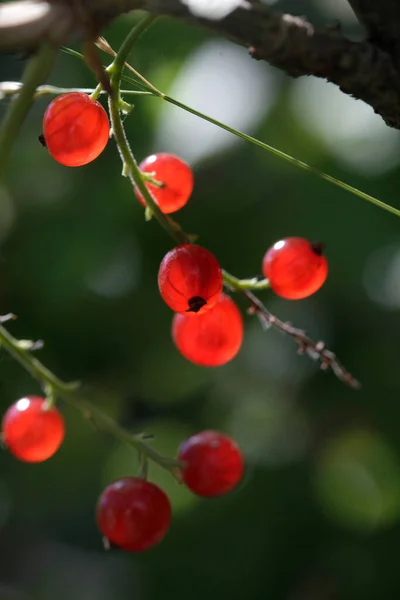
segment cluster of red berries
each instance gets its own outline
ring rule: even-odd
[[[97,503],[96,518],[99,529],[109,542],[127,551],[137,552],[146,550],[157,544],[165,535],[169,527],[171,519],[171,507],[168,497],[159,487],[140,477],[126,477],[117,480],[105,488]],[[242,453],[236,443],[226,435],[215,431],[202,431],[183,442],[178,451],[181,481],[194,493],[203,497],[215,497],[228,493],[241,481],[244,471],[244,461]],[[55,406],[49,406],[45,398],[39,397],[25,397],[13,404],[4,415],[2,423],[2,441],[11,453],[22,461],[33,463],[42,462],[55,454],[64,439],[65,430],[63,418]]]
[[[164,301],[175,313],[172,323],[172,338],[180,353],[195,364],[209,367],[222,365],[233,359],[240,349],[243,338],[243,321],[240,311],[231,298],[223,293],[223,277],[221,268],[215,256],[203,247],[193,244],[183,244],[169,251],[161,262],[158,275],[159,291]],[[128,551],[140,551],[152,547],[162,539],[171,523],[171,508],[168,498],[160,488],[140,477],[127,477],[110,484],[100,496],[97,507],[97,522],[100,530],[111,543]],[[75,92],[62,95],[51,102],[43,118],[43,141],[52,157],[65,166],[79,166],[89,163],[99,156],[107,144],[110,128],[108,116],[101,104],[82,93]],[[223,434],[212,431],[203,431],[184,442],[178,451],[181,479],[190,490],[201,496],[218,496],[232,490],[242,478],[244,467],[243,457],[235,442]],[[328,266],[320,244],[312,244],[305,239],[292,237],[276,242],[266,253],[262,262],[262,271],[274,292],[281,297],[294,300],[308,297],[322,286],[327,277]],[[53,456],[64,438],[64,421],[55,407],[48,407],[45,399],[33,397],[20,400],[8,410],[3,420],[3,442],[15,456],[27,462],[39,462]],[[159,209],[165,214],[173,213],[186,205],[193,191],[194,181],[191,167],[178,157],[160,152],[147,158],[138,166],[146,176],[145,183]],[[139,202],[146,204],[139,190],[135,189]]]
[[[231,298],[222,293],[223,285],[222,271],[216,258],[207,250],[197,245],[184,244],[170,251],[164,258],[159,269],[158,282],[161,295],[166,303],[175,313],[172,324],[172,339],[183,356],[197,365],[210,367],[223,365],[234,358],[240,349],[243,338],[243,320],[239,310]],[[109,135],[109,122],[107,114],[101,104],[83,93],[73,92],[58,97],[50,103],[43,118],[43,135],[45,144],[53,158],[64,165],[73,166],[83,165],[95,159],[105,148]],[[266,253],[262,262],[262,271],[276,294],[287,299],[301,299],[311,295],[322,286],[327,276],[328,266],[320,244],[312,244],[301,238],[289,238],[276,242]],[[139,165],[142,172],[151,177],[145,183],[159,209],[165,214],[173,213],[186,205],[193,191],[194,179],[190,166],[178,157],[167,153],[158,153],[148,157]],[[142,204],[147,205],[136,187],[136,195]]]

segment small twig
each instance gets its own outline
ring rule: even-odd
[[[292,337],[299,347],[298,350],[299,354],[306,354],[314,360],[318,360],[322,370],[326,370],[331,369],[338,379],[355,389],[359,389],[361,386],[360,382],[344,367],[333,352],[326,348],[325,343],[321,341],[316,342],[311,339],[304,330],[294,327],[288,322],[284,322],[271,313],[259,299],[250,290],[241,290],[242,295],[250,302],[251,306],[249,312],[257,315],[264,329],[274,327],[283,333]]]

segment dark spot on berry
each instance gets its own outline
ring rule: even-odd
[[[313,251],[316,255],[321,256],[322,256],[323,252],[325,248],[325,244],[321,242],[315,242],[317,243],[312,243],[310,244]]]
[[[186,310],[186,312],[192,312],[196,313],[200,311],[201,308],[207,304],[206,299],[205,301],[202,297],[196,296],[194,297],[193,297],[188,301],[189,309]]]
[[[45,139],[43,134],[42,134],[38,136],[38,139],[42,146],[45,148],[47,147],[46,144]]]

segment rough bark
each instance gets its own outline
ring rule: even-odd
[[[400,69],[400,0],[348,0],[361,24],[365,27],[368,37],[372,42],[382,49],[388,52],[392,57],[398,69]]]
[[[389,126],[400,129],[400,32],[400,0],[349,0],[362,24],[366,27],[369,40],[358,42],[347,39],[338,28],[315,29],[306,19],[281,13],[257,0],[237,0],[237,7],[224,18],[216,20],[193,15],[185,0],[21,0],[0,5],[0,50],[12,50],[32,47],[45,37],[55,43],[65,43],[70,39],[93,37],[116,16],[135,9],[144,9],[153,13],[185,20],[193,24],[203,26],[248,48],[253,58],[266,61],[292,76],[311,75],[326,79],[338,85],[344,92],[368,103],[384,120]]]

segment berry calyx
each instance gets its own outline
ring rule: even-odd
[[[62,416],[55,407],[47,408],[45,398],[33,396],[20,399],[7,410],[2,421],[2,438],[5,445],[14,456],[22,461],[29,462],[42,462],[53,456],[60,446],[64,438],[65,428]]]
[[[181,470],[182,480],[191,491],[200,496],[209,497],[216,497],[227,493],[237,486],[241,480],[244,472],[244,459],[241,451],[236,442],[225,434],[210,430],[206,430],[190,437],[179,447],[178,459],[186,464]]]
[[[143,160],[139,166],[140,170],[144,173],[153,173],[154,180],[162,184],[161,188],[149,182],[145,183],[163,214],[169,214],[177,211],[186,205],[193,191],[194,181],[192,170],[188,164],[178,157],[174,155],[166,153],[158,153],[150,156]],[[142,204],[146,206],[145,201],[136,186],[135,191],[137,197]]]
[[[160,294],[167,305],[177,313],[194,313],[201,314],[216,304],[221,293],[223,284],[221,268],[215,256],[203,247],[192,244],[184,244],[173,249],[166,254],[160,265],[158,276],[158,283]]]
[[[241,313],[232,299],[222,293],[216,304],[207,311],[195,318],[184,314],[175,314],[172,323],[172,338],[179,351],[188,360],[198,365],[208,367],[220,366],[232,360],[237,354],[241,346],[243,338],[243,321]]]
[[[105,488],[98,500],[96,511],[96,518],[99,529],[110,542],[127,551],[140,552],[148,549],[159,543],[165,535],[169,527],[171,519],[171,508],[169,500],[165,493],[157,486],[141,478],[126,477],[117,480]]]
[[[295,237],[289,237],[274,244],[266,253],[263,259],[262,267],[264,275],[270,281],[271,287],[276,294],[284,298],[293,300],[306,298],[316,292],[325,282],[328,272],[328,263],[322,253],[324,244],[312,244],[306,239]]]
[[[50,103],[45,112],[43,120],[43,141],[51,156],[58,162],[66,166],[76,167],[87,164],[94,160],[102,153],[108,142],[110,128],[108,116],[102,105],[97,101],[91,99],[87,94],[79,92],[71,92],[57,97]]]

